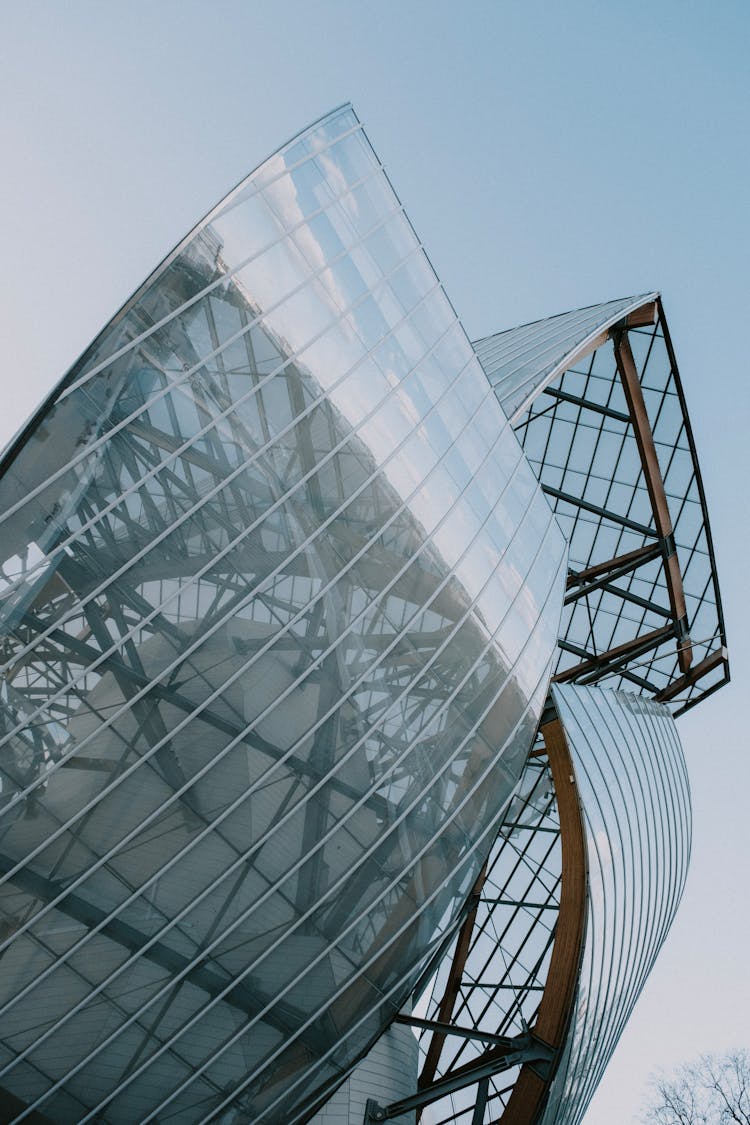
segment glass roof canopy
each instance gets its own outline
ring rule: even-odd
[[[606,340],[609,329],[658,296],[655,292],[589,306],[511,328],[474,342],[476,352],[511,422],[517,422],[541,390],[574,365],[575,361],[589,353]]]
[[[647,693],[680,714],[729,680],[725,630],[706,503],[683,391],[661,300],[653,293],[581,309],[475,341],[475,349],[569,541],[569,571],[556,680],[599,683]]]

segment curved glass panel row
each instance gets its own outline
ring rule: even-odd
[[[549,380],[572,364],[568,362],[582,345],[657,295],[653,293],[611,301],[575,310],[512,328],[474,342],[473,346],[507,416],[514,422]]]
[[[65,378],[43,413],[6,456],[0,487],[0,622],[2,650],[0,772],[0,1096],[22,1116],[33,1109],[58,1122],[200,1121],[231,1108],[250,1121],[293,1121],[340,1079],[391,1019],[465,899],[521,772],[544,699],[558,629],[565,550],[563,537],[476,358],[352,110],[344,107],[273,156],[209,215],[136,295]]]
[[[595,688],[553,685],[553,696],[573,760],[583,812],[589,871],[587,919],[579,984],[567,1041],[540,1125],[574,1125],[581,1120],[672,923],[684,887],[690,851],[691,829],[690,795],[685,761],[675,725],[668,708],[636,695]]]
[[[538,1125],[576,1125],[582,1118],[674,918],[685,882],[690,850],[690,800],[685,761],[669,709],[639,696],[591,687],[553,686],[553,694],[568,743],[582,810],[588,872],[583,950],[571,1016]],[[558,920],[562,881],[560,822],[552,778],[541,738],[537,755],[530,756],[516,794],[505,815],[481,885],[459,982],[451,982],[456,953],[442,959],[420,1010],[427,1016],[491,1034],[518,1036],[535,1027],[543,994],[547,997],[550,961]],[[484,1110],[477,1109],[478,1086],[469,1085],[426,1107],[423,1116],[427,1125],[469,1125],[479,1119],[492,1123],[529,1110],[522,1101],[509,1108],[521,1070],[517,1064],[490,1077]],[[419,1049],[426,1068],[437,1043],[440,1062],[427,1078],[452,1076],[470,1062],[486,1056],[485,1043],[423,1031]]]

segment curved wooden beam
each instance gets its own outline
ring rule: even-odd
[[[665,545],[664,574],[677,637],[678,659],[681,671],[686,674],[692,662],[692,646],[688,632],[688,621],[681,573],[674,543],[673,527],[662,475],[638,373],[628,338],[627,329],[616,329],[612,333],[617,369],[625,396],[658,535]]]
[[[562,876],[560,906],[549,969],[535,1024],[531,1030],[534,1036],[550,1046],[559,1055],[565,1041],[573,1009],[584,941],[587,897],[587,864],[584,825],[571,754],[559,719],[555,719],[541,727],[549,762],[558,805],[562,858]],[[500,1121],[504,1125],[532,1125],[539,1116],[555,1070],[543,1076],[530,1063],[522,1068]]]
[[[452,1017],[471,943],[481,893],[487,875],[488,861],[485,862],[470,894],[471,906],[461,926],[448,978],[436,1019],[440,1023],[449,1023]],[[445,1034],[438,1032],[432,1035],[418,1084],[420,1088],[430,1085],[435,1079],[440,1056],[445,1039]]]

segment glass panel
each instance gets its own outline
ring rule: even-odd
[[[540,711],[559,615],[566,546],[505,417],[355,117],[348,110],[318,124],[266,163],[198,228],[68,377],[62,395],[0,480],[2,616],[6,664],[0,745],[3,1087],[56,1121],[77,1120],[87,1112],[122,1123],[175,1112],[187,1123],[236,1104],[251,1119],[289,1119],[343,1073],[400,1004],[456,916],[490,845],[497,809],[511,797]]]

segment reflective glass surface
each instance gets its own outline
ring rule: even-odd
[[[576,1125],[582,1118],[671,925],[683,891],[690,852],[691,828],[690,794],[685,761],[673,719],[668,708],[633,694],[570,685],[553,688],[555,703],[568,740],[583,809],[587,849],[589,885],[586,929],[580,979],[567,1042],[540,1125]]]
[[[233,1121],[293,1121],[342,1075],[390,1020],[461,907],[520,775],[545,696],[558,628],[565,559],[564,539],[478,362],[353,111],[345,106],[290,143],[230,194],[175,251],[101,334],[4,458],[0,490],[0,694],[0,1094],[15,1121],[33,1108],[56,1122],[200,1121],[227,1112]]]

